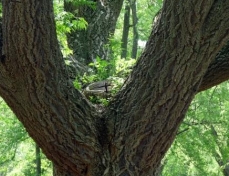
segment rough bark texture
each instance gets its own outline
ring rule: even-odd
[[[87,64],[91,62],[95,61],[97,56],[103,59],[109,60],[110,52],[108,45],[109,43],[109,38],[113,35],[115,28],[116,22],[120,12],[122,6],[123,0],[97,0],[96,3],[96,10],[86,6],[82,7],[78,7],[72,8],[73,6],[71,2],[65,2],[65,9],[80,17],[84,17],[88,23],[88,28],[84,31],[76,31],[71,33],[68,38],[69,46],[73,49],[75,58],[79,61]],[[78,9],[78,14],[75,13],[76,8]]]
[[[156,169],[159,165],[162,157],[170,146],[176,134],[178,128],[193,97],[197,92],[203,76],[215,56],[217,52],[228,37],[228,29],[227,24],[228,14],[223,12],[228,11],[229,3],[216,1],[186,1],[185,3],[180,1],[165,1],[159,21],[152,33],[148,42],[145,50],[131,75],[127,84],[123,90],[118,94],[107,114],[108,122],[110,131],[109,136],[112,142],[111,147],[111,160],[112,165],[110,169],[115,176],[128,175],[156,175]]]
[[[225,45],[217,55],[215,59],[210,65],[204,77],[200,87],[199,91],[202,91],[219,84],[229,79],[229,42],[227,42],[226,47]]]
[[[198,91],[202,80],[210,64],[221,47],[229,38],[229,1],[199,0],[182,1],[178,0],[165,0],[161,15],[151,35],[144,51],[127,82],[102,115],[97,112],[78,91],[74,89],[72,84],[68,79],[68,75],[57,43],[52,7],[52,0],[29,0],[13,1],[3,0],[3,52],[5,59],[0,61],[0,94],[5,100],[25,127],[30,135],[37,143],[49,159],[53,161],[55,167],[53,175],[80,176],[122,176],[126,175],[143,176],[156,175],[161,160],[171,144],[190,103],[194,96]]]
[[[5,62],[0,64],[0,93],[19,119],[24,125],[29,134],[36,142],[50,160],[56,165],[74,175],[85,175],[98,166],[99,161],[95,161],[99,158],[94,154],[100,151],[96,128],[93,108],[89,104],[80,93],[75,90],[69,80],[59,48],[56,36],[54,21],[54,16],[52,10],[53,6],[52,1],[43,0],[39,1],[35,0],[22,0],[21,2],[13,1],[3,1],[3,27],[4,41],[3,52],[6,57]]]

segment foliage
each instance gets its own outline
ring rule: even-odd
[[[5,102],[1,99],[0,100],[0,108],[1,112],[0,117],[0,137],[1,135],[0,142],[0,154],[1,152],[0,159],[0,166],[3,165],[8,162],[15,157],[16,148],[19,142],[23,141],[28,137],[21,123],[18,123],[18,121],[14,116],[13,114],[9,109]],[[6,152],[7,150],[7,154]]]
[[[139,56],[144,48],[144,46],[146,42],[147,41],[152,29],[151,28],[153,25],[154,18],[162,7],[163,0],[144,0],[140,1],[137,1],[137,9],[138,21],[138,25],[137,25],[139,37],[138,44],[138,56]],[[117,22],[116,29],[114,35],[114,40],[117,41],[121,41],[123,26],[124,13],[125,9],[123,7],[122,10]],[[133,32],[131,24],[129,30],[128,44],[128,48],[132,48]],[[130,51],[128,51],[128,57],[130,57]],[[121,53],[121,48],[119,45],[120,50],[119,53]],[[128,4],[127,0],[124,1]]]
[[[200,175],[223,176],[223,169],[228,165],[229,157],[229,128],[228,130],[229,123],[228,119],[229,113],[229,81],[222,84],[209,90],[203,92],[197,95],[192,103],[186,116],[185,120],[181,126],[176,139],[165,159],[166,163],[163,171],[163,175],[167,176],[184,175],[188,176],[195,175]]]
[[[89,0],[66,0],[66,2],[72,2],[75,7],[86,6],[91,8],[94,9],[96,8],[96,2]]]
[[[77,78],[75,79],[74,84],[75,88],[81,90],[87,85],[93,82],[104,80],[107,80],[112,82],[112,90],[111,92],[113,96],[120,88],[129,74],[132,69],[132,68],[136,61],[135,59],[129,59],[127,60],[119,58],[107,61],[103,60],[98,57],[97,57],[95,62],[94,63],[90,63],[89,66],[91,68],[89,72],[84,74],[85,75],[81,78]],[[107,104],[108,102],[103,99],[97,100],[99,99],[93,97],[91,100],[93,102],[99,102],[103,104]]]
[[[145,3],[139,3],[138,6],[138,14],[139,18],[138,23],[139,36],[140,40],[145,41],[147,40],[149,36],[151,31],[151,27],[148,26],[153,26],[154,20],[154,18],[158,13],[162,6],[163,0],[146,0]]]
[[[63,3],[62,3],[58,1],[54,1],[54,8],[56,25],[57,33],[58,40],[59,40],[63,55],[66,57],[67,55],[72,54],[72,50],[70,49],[69,48],[67,42],[67,34],[68,34],[73,31],[78,30],[84,30],[86,29],[88,24],[85,20],[85,19],[81,17],[77,17],[72,14],[72,13],[64,11]],[[78,1],[74,1],[74,2],[78,2]],[[79,1],[80,2],[82,3],[84,2]]]
[[[5,176],[3,175],[12,176],[24,176],[35,175],[36,170],[34,161],[35,159],[35,151],[34,142],[29,137],[21,123],[17,119],[10,109],[2,99],[0,99],[0,137],[1,135],[0,142],[0,175]],[[50,163],[43,154],[42,157],[42,161],[43,175],[50,175],[51,169]]]
[[[113,66],[114,68],[114,66],[109,64],[109,61],[104,60],[100,59],[97,55],[97,57],[94,63],[90,63],[89,66],[92,66],[90,67],[95,68],[96,74],[93,76],[95,76],[94,79],[101,80],[107,79],[109,76],[112,69]],[[108,68],[110,67],[111,69]]]

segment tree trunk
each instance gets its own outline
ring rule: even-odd
[[[12,109],[19,120],[23,123],[29,134],[35,141],[47,156],[55,165],[76,175],[82,175],[92,172],[96,173],[96,169],[101,163],[101,158],[96,154],[101,152],[96,125],[95,110],[79,92],[75,90],[72,84],[68,79],[68,75],[58,44],[55,27],[52,0],[43,0],[39,1],[33,0],[29,1],[25,0],[20,2],[13,2],[3,1],[3,32],[4,40],[3,52],[5,56],[5,62],[0,64],[0,94]]]
[[[36,176],[41,176],[41,162],[40,149],[38,145],[36,144],[35,148],[36,150]]]
[[[53,168],[53,176],[74,176],[74,172],[73,172],[66,170],[65,170],[58,166],[54,165]]]
[[[123,22],[123,30],[122,34],[121,47],[122,51],[121,49],[121,58],[125,58],[127,57],[127,53],[128,49],[127,51],[128,41],[129,32],[130,22],[130,3],[128,0],[125,5],[124,19]]]
[[[151,34],[145,50],[140,58],[124,88],[120,91],[111,105],[110,111],[106,113],[107,120],[109,125],[109,138],[111,141],[111,160],[113,164],[113,175],[156,175],[157,169],[161,160],[173,141],[177,132],[178,127],[182,121],[190,103],[198,90],[203,77],[209,65],[213,60],[217,52],[228,37],[227,30],[219,30],[218,27],[228,28],[226,23],[227,16],[220,17],[224,22],[219,21],[219,15],[224,14],[224,7],[229,6],[229,3],[197,1],[191,1],[183,3],[180,1],[165,1],[161,16]],[[187,14],[185,9],[189,9]]]
[[[131,5],[132,15],[133,31],[133,43],[132,47],[131,58],[137,59],[135,58],[137,58],[138,44],[138,31],[137,26],[138,22],[137,11],[136,2],[137,4],[136,0],[131,0]]]
[[[75,15],[80,17],[84,17],[88,23],[88,26],[86,30],[76,31],[72,32],[68,37],[68,41],[70,48],[74,51],[74,55],[77,60],[83,63],[87,64],[94,61],[98,55],[101,59],[110,60],[110,50],[108,46],[109,44],[109,38],[113,35],[115,28],[117,19],[119,15],[122,6],[123,0],[117,0],[111,1],[103,0],[97,0],[96,3],[96,9],[93,9],[87,6],[78,7],[74,7],[73,3],[65,1],[65,11],[69,11]],[[76,9],[78,9],[78,13],[75,13]]]
[[[23,124],[30,135],[36,142],[49,159],[53,161],[55,175],[82,176],[116,176],[131,175],[140,176],[156,175],[161,160],[173,141],[179,126],[182,121],[190,103],[196,93],[209,66],[213,61],[218,51],[229,38],[229,22],[228,18],[229,10],[229,1],[223,1],[204,0],[176,1],[165,0],[161,15],[151,34],[144,51],[123,88],[114,98],[104,112],[97,111],[85,98],[82,94],[75,89],[70,81],[59,48],[56,36],[52,0],[31,0],[11,1],[3,0],[3,53],[6,60],[0,62],[0,94],[15,113],[17,117]],[[109,4],[114,2],[104,1]],[[97,42],[102,38],[98,37]],[[114,8],[109,10],[118,10]],[[94,40],[93,36],[90,40]]]

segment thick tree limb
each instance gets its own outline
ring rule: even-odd
[[[96,124],[97,119],[95,110],[79,92],[75,90],[68,78],[63,58],[58,45],[55,26],[52,0],[22,0],[18,3],[13,1],[4,0],[3,3],[3,52],[6,57],[5,62],[0,63],[0,94],[11,108],[16,115],[18,119],[22,122],[29,134],[42,149],[48,158],[54,162],[55,166],[62,170],[67,170],[69,174],[76,175],[85,175],[95,171],[101,163],[100,159],[97,154],[101,152]]]
[[[170,146],[176,134],[179,125],[182,121],[190,103],[197,92],[203,77],[218,51],[229,37],[228,33],[229,27],[229,2],[225,1],[207,1],[203,0],[187,1],[172,1],[166,0],[163,7],[161,17],[152,33],[145,50],[134,69],[124,89],[119,93],[105,117],[107,117],[110,131],[110,139],[113,143],[110,147],[111,154],[111,158],[116,176],[123,175],[156,175],[156,169],[159,165],[165,153]]]
[[[200,86],[199,91],[202,91],[208,89],[225,81],[229,79],[229,42],[227,42],[227,45],[223,47],[219,53],[217,55],[215,59],[210,65],[206,73]]]

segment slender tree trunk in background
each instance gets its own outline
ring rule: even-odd
[[[137,23],[138,25],[137,9],[136,2],[137,4],[136,0],[130,0],[131,3],[130,8],[131,6],[132,15],[133,31],[133,43],[132,47],[131,58],[137,59],[135,58],[137,58],[138,44],[138,38],[139,40],[138,34]]]
[[[123,31],[122,38],[122,42],[121,46],[122,50],[121,54],[121,58],[126,58],[127,56],[127,52],[128,52],[127,48],[128,44],[128,39],[130,24],[130,9],[132,12],[132,25],[131,25],[133,28],[133,41],[131,54],[131,58],[137,58],[138,42],[138,33],[137,26],[138,20],[137,15],[136,0],[131,0],[126,3],[124,17]]]
[[[109,44],[109,38],[113,36],[118,16],[122,7],[123,0],[117,0],[109,1],[105,0],[103,1],[98,0],[96,3],[96,9],[93,9],[87,6],[79,7],[74,7],[73,3],[69,1],[65,1],[65,10],[70,12],[77,16],[82,17],[88,22],[88,26],[86,30],[75,31],[68,35],[68,39],[69,47],[73,50],[75,58],[79,61],[86,64],[95,61],[97,56],[102,59],[109,60],[111,52],[108,46]],[[77,8],[78,13],[75,12]]]
[[[161,15],[151,34],[144,51],[134,68],[132,73],[124,86],[103,113],[96,110],[79,91],[75,90],[70,80],[59,48],[56,36],[52,0],[23,0],[19,2],[3,0],[3,52],[6,60],[0,62],[0,94],[11,108],[31,136],[47,156],[54,164],[54,176],[120,176],[129,175],[142,176],[157,175],[160,163],[163,157],[173,141],[190,103],[201,86],[203,76],[215,71],[206,72],[210,64],[214,63],[215,56],[229,38],[229,1],[197,0],[183,1],[179,0],[175,1],[165,0]],[[104,4],[112,4],[114,1],[105,1]]]
[[[40,149],[38,145],[36,143],[35,149],[36,147],[36,176],[41,176],[41,162]]]
[[[130,3],[128,0],[125,4],[124,20],[123,23],[123,30],[121,44],[121,50],[122,48],[121,54],[121,58],[126,58],[127,56],[128,49],[127,51],[128,41],[129,32],[130,24]]]

